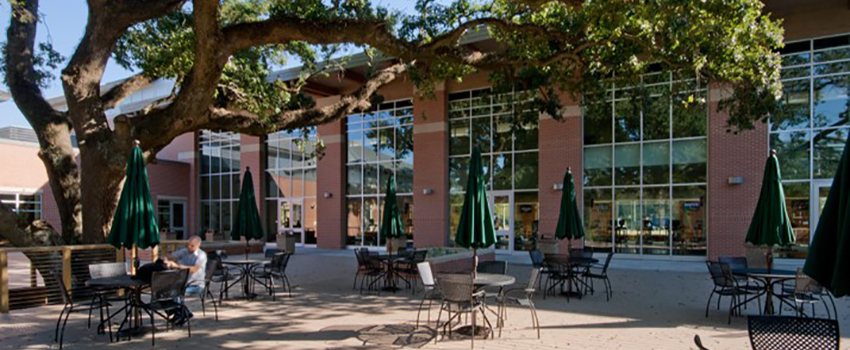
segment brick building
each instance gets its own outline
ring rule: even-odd
[[[722,86],[697,84],[668,72],[649,73],[644,83],[660,89],[682,83],[707,97],[707,103],[689,108],[661,97],[637,109],[621,96],[628,87],[613,87],[607,97],[595,100],[566,100],[561,122],[543,114],[536,123],[511,129],[512,101],[516,94],[490,95],[486,74],[469,75],[462,82],[448,81],[435,87],[435,98],[420,99],[409,82],[401,78],[379,91],[385,102],[368,111],[308,131],[282,132],[259,137],[207,131],[182,136],[159,154],[160,162],[149,167],[154,198],[169,229],[195,233],[214,231],[222,237],[230,230],[243,173],[250,166],[269,240],[277,233],[294,233],[302,244],[334,249],[357,246],[382,246],[385,240],[378,236],[383,189],[390,173],[397,179],[398,196],[409,241],[417,247],[450,245],[462,201],[466,165],[473,144],[482,146],[499,239],[498,253],[521,253],[553,233],[557,219],[561,180],[568,167],[574,172],[587,235],[581,244],[596,251],[612,251],[639,259],[704,259],[743,252],[743,241],[758,196],[765,159],[772,147],[778,151],[798,244],[780,253],[787,258],[803,258],[850,127],[850,20],[847,1],[817,0],[804,2],[766,1],[767,11],[784,20],[786,45],[783,51],[784,102],[790,112],[750,131],[727,133],[726,115],[717,109],[717,102],[726,93]],[[33,145],[2,141],[0,159],[17,162],[12,171],[0,168],[0,193],[40,194],[40,214],[49,221],[56,218]],[[345,73],[316,78],[306,87],[320,105],[332,103],[363,81],[363,57],[354,56]],[[170,91],[171,82],[161,81],[125,100],[114,113],[134,110]],[[482,31],[463,39],[484,48],[492,44]],[[297,68],[276,73],[276,79],[288,80],[298,76]],[[316,158],[313,145],[320,140],[324,146],[323,155]]]

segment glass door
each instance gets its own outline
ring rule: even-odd
[[[812,199],[811,208],[812,226],[811,224],[810,230],[811,234],[807,243],[810,243],[818,224],[820,215],[826,202],[829,192],[831,188],[832,180],[819,180],[813,182],[811,198]]]
[[[278,234],[283,234],[294,235],[296,238],[296,243],[301,244],[304,242],[303,202],[303,199],[279,199],[278,222]]]
[[[513,251],[514,232],[513,227],[514,220],[513,203],[513,194],[510,192],[502,192],[494,191],[491,195],[491,206],[497,240],[495,246],[496,251],[500,253],[509,253]]]
[[[186,229],[185,224],[185,220],[186,210],[185,202],[181,201],[171,201],[170,204],[170,232],[175,233],[175,237],[179,240],[189,238],[185,236]]]

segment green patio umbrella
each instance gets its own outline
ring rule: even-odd
[[[249,240],[253,239],[260,240],[265,237],[255,199],[253,181],[249,166],[245,172],[236,214],[232,229],[230,234],[233,240],[239,240],[241,236],[246,238],[246,260],[250,250]]]
[[[795,235],[786,208],[786,203],[775,149],[768,158],[764,174],[760,197],[746,237],[746,242],[758,246],[766,246],[770,248],[766,257],[768,268],[772,268],[772,247],[778,245],[783,246],[795,243]]]
[[[134,141],[134,146],[131,150],[126,170],[126,178],[117,208],[116,208],[107,242],[119,249],[131,248],[132,267],[131,274],[135,274],[136,261],[138,248],[146,249],[160,244],[159,231],[151,199],[150,190],[144,159],[138,141]]]
[[[393,174],[387,180],[386,194],[384,201],[383,215],[381,224],[380,233],[381,237],[386,238],[388,243],[388,250],[392,252],[392,248],[389,244],[393,238],[400,238],[404,236],[403,226],[397,201],[395,181]]]
[[[473,249],[474,256],[473,261],[473,275],[475,275],[478,263],[477,250],[487,248],[497,243],[493,220],[486,192],[480,149],[475,147],[469,164],[468,177],[461,215],[454,242],[459,246],[469,249]]]
[[[564,176],[562,187],[562,196],[559,214],[559,219],[556,227],[555,236],[560,239],[567,239],[569,248],[571,248],[571,240],[575,239],[579,239],[585,236],[584,230],[576,201],[576,196],[574,180],[569,167]]]
[[[845,148],[826,201],[820,216],[804,267],[804,272],[833,293],[837,298],[850,294],[850,239],[850,138],[848,138]]]

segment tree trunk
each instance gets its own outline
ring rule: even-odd
[[[119,198],[119,194],[124,176],[125,164],[120,163],[127,161],[121,157],[110,156],[110,153],[118,153],[108,151],[106,146],[92,145],[88,147],[81,146],[81,202],[85,210],[83,217],[83,243],[88,244],[103,243],[109,232],[110,226]],[[122,158],[119,162],[116,158]]]
[[[48,175],[50,187],[60,215],[62,240],[67,244],[79,243],[82,239],[82,212],[80,194],[80,183],[78,170],[70,135],[70,126],[64,124],[48,124],[37,131],[40,145],[39,156],[44,164]]]

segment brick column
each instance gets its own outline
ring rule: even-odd
[[[554,184],[563,182],[563,176],[568,168],[572,168],[573,175],[576,188],[578,205],[582,206],[582,129],[581,108],[578,102],[575,102],[563,95],[561,99],[565,108],[561,111],[563,120],[559,121],[546,114],[541,115],[539,123],[539,168],[538,176],[540,216],[538,231],[542,236],[553,237],[557,225],[561,200],[563,191],[554,189]],[[582,246],[581,240],[572,241],[573,248]],[[559,245],[561,250],[565,252],[568,245],[564,242]]]
[[[189,180],[190,187],[189,190],[189,196],[187,206],[187,232],[190,235],[197,235],[203,237],[206,232],[202,232],[200,213],[201,208],[200,197],[200,160],[198,156],[199,152],[199,139],[200,131],[192,132],[192,147],[191,151],[178,153],[178,159],[190,163]]]
[[[317,132],[319,137],[324,143],[324,154],[317,162],[317,247],[327,249],[340,249],[344,247],[346,234],[345,227],[346,214],[345,207],[345,166],[347,151],[344,125],[345,119],[319,126]],[[317,105],[321,106],[339,101],[338,95],[318,100]],[[326,193],[330,196],[325,198]]]
[[[449,195],[448,172],[448,139],[449,135],[447,122],[448,116],[447,95],[444,83],[440,83],[435,89],[435,98],[421,98],[414,94],[414,241],[416,248],[446,246],[449,235]],[[428,194],[423,193],[426,189],[430,190]]]
[[[264,217],[266,212],[265,207],[265,198],[263,190],[263,178],[262,174],[264,170],[262,166],[262,146],[263,140],[259,137],[241,134],[240,137],[240,187],[244,179],[245,172],[248,167],[251,167],[252,180],[254,184],[254,193],[257,207],[261,217],[261,222],[266,222]],[[277,232],[265,232],[268,240],[269,236],[274,237]],[[235,212],[230,215],[236,215]]]
[[[723,96],[720,87],[712,85],[710,92],[710,103],[708,141],[708,248],[709,259],[715,259],[719,256],[731,255],[740,256],[744,255],[744,244],[745,236],[758,200],[768,149],[767,125],[757,122],[754,130],[743,131],[736,134],[727,131],[728,114],[718,111],[718,102]],[[727,182],[730,177],[743,177],[743,184],[732,185]]]

